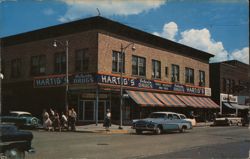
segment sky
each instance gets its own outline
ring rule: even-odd
[[[216,56],[210,59],[210,63],[219,62],[229,60],[238,60],[249,65],[249,0],[0,0],[0,38],[47,27],[99,15],[98,10],[102,16],[107,18],[158,36],[198,49],[210,53]]]

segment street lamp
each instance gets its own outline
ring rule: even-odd
[[[66,77],[65,92],[65,110],[67,113],[68,109],[68,92],[69,88],[68,84],[69,86],[69,82],[68,67],[68,57],[69,41],[67,40],[66,39],[65,43],[61,41],[55,40],[54,39],[53,46],[54,47],[58,47],[58,43],[59,44],[65,47],[66,55]]]
[[[122,112],[123,104],[123,75],[124,67],[124,63],[123,58],[125,61],[124,57],[125,51],[128,47],[132,45],[132,51],[136,50],[135,45],[134,47],[134,42],[132,42],[130,43],[124,47],[123,46],[121,43],[121,56],[122,57],[117,59],[120,60],[118,59],[122,60],[120,61],[121,65],[120,68],[121,66],[120,73],[120,122],[119,129],[123,129],[122,126],[123,125],[122,120],[123,119],[122,115],[123,111]]]

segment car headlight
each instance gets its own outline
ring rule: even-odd
[[[154,128],[155,127],[155,123],[151,122],[148,124],[147,123],[147,127],[150,128]]]

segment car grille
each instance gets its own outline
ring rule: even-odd
[[[147,128],[147,122],[137,122],[135,125],[136,128]]]

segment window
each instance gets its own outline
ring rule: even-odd
[[[114,51],[113,50],[112,59],[112,71],[115,72],[121,72],[122,69],[124,74],[125,71],[125,59],[124,55],[122,58],[122,54],[120,52]]]
[[[61,52],[63,53],[56,53],[55,56],[55,73],[59,74],[61,73],[65,73],[66,71],[66,56],[65,52]]]
[[[230,86],[231,88],[230,83],[231,85],[230,79],[226,79],[226,93],[230,93]]]
[[[226,80],[227,79],[223,78],[223,83],[222,88],[223,86],[223,92],[226,92]]]
[[[199,73],[199,86],[205,86],[205,72],[200,70]]]
[[[192,83],[193,85],[194,81],[194,69],[189,68],[185,68],[185,82],[188,83]]]
[[[38,56],[32,56],[31,59],[31,75],[43,75],[45,74],[46,62],[46,56],[44,55],[40,55]]]
[[[231,80],[231,92],[234,93],[235,91],[235,80]]]
[[[179,82],[179,66],[177,65],[172,64],[172,72],[171,81],[174,82]]]
[[[152,78],[161,78],[161,62],[156,60],[152,60]]]
[[[132,75],[145,76],[146,74],[146,59],[142,57],[134,56],[132,56]]]
[[[11,62],[11,77],[13,78],[17,78],[21,76],[21,59],[19,58],[15,58],[17,59],[13,59]]]
[[[89,57],[88,59],[86,52],[87,54],[87,49],[80,49],[82,50],[77,50],[75,53],[75,71],[78,72],[86,72],[88,71],[89,61]]]
[[[165,70],[165,77],[168,77],[168,67],[166,65]]]
[[[180,117],[178,115],[174,114],[173,115],[173,119],[176,120],[180,119]]]

